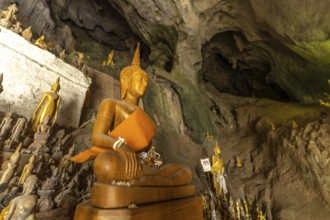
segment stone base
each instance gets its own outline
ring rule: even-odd
[[[120,186],[116,185],[104,184],[96,182],[93,186],[93,190],[90,201],[90,204],[95,207],[104,208],[120,208],[127,207],[132,204],[138,205],[142,205],[167,201],[171,201],[177,199],[181,199],[195,196],[196,193],[195,188],[193,185],[173,187],[148,187]],[[109,195],[111,196],[104,196]]]
[[[83,203],[78,205],[76,209],[75,214],[74,220],[203,220],[203,214],[202,201],[201,197],[192,197],[183,199],[145,205],[139,206],[136,208],[104,209],[98,208],[91,206],[89,202]]]

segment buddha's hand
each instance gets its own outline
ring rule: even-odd
[[[121,156],[123,160],[124,169],[125,175],[126,175],[130,178],[135,177],[137,176],[139,171],[142,169],[140,161],[138,156],[137,153],[130,149],[127,145],[123,144],[117,151]]]

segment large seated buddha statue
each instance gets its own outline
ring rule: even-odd
[[[145,93],[148,82],[148,75],[140,68],[140,50],[138,45],[133,58],[132,65],[124,68],[120,73],[121,95],[122,100],[106,99],[101,102],[98,112],[92,135],[92,143],[93,147],[70,159],[78,163],[82,163],[94,159],[94,172],[98,183],[110,184],[116,181],[123,181],[127,182],[132,186],[148,186],[152,187],[179,186],[185,185],[190,182],[192,176],[191,171],[188,167],[180,164],[171,164],[163,166],[159,168],[153,168],[141,163],[137,153],[148,147],[156,130],[156,126],[152,120],[138,105],[139,100]]]

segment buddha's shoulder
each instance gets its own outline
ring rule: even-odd
[[[101,105],[117,105],[115,104],[122,102],[120,101],[115,99],[109,98],[105,98],[107,99],[103,99],[101,103]]]
[[[100,106],[104,108],[104,107],[108,107],[106,108],[110,107],[113,108],[111,107],[119,106],[123,107],[127,105],[125,102],[110,98],[109,98],[102,100],[102,101]]]

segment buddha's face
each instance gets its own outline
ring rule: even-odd
[[[27,181],[26,179],[26,182],[24,184],[24,188],[27,193],[31,193],[35,192],[35,191],[37,187],[37,181],[33,179],[34,180]]]
[[[147,85],[148,81],[147,75],[143,72],[138,71],[133,74],[129,84],[128,87],[128,92],[132,94],[132,95],[136,97],[140,97],[143,96],[146,90]]]
[[[220,155],[221,151],[219,147],[220,146],[216,146],[215,148],[214,146],[214,152],[216,155]]]
[[[32,182],[30,182],[24,185],[25,189],[25,192],[29,193],[33,193],[35,191],[36,187],[36,183]]]
[[[51,88],[51,91],[56,92],[58,92],[60,89],[59,85],[55,84],[53,84]]]

